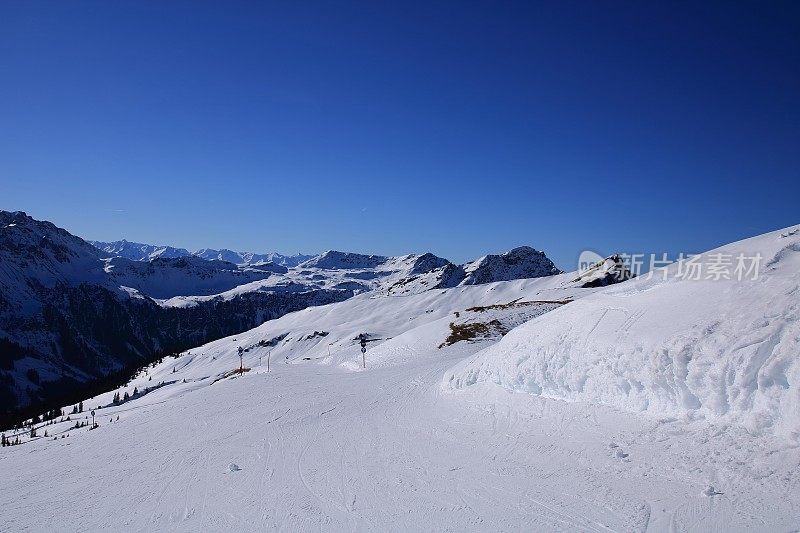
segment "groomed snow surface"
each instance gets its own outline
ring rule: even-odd
[[[667,281],[640,279],[601,289],[576,288],[573,274],[430,291],[410,296],[378,296],[368,292],[341,303],[296,312],[242,334],[197,348],[148,368],[119,392],[140,391],[132,400],[114,406],[113,391],[84,402],[88,409],[98,406],[98,429],[68,429],[88,415],[38,428],[40,437],[0,451],[2,531],[64,531],[299,531],[792,531],[800,528],[800,455],[797,432],[798,386],[797,315],[800,236],[786,230],[727,246],[724,253],[763,253],[763,271],[756,282],[679,280],[670,269]],[[356,337],[362,332],[369,336],[365,370]],[[248,372],[237,376],[239,346]]]

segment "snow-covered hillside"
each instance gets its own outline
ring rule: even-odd
[[[341,302],[297,311],[237,335],[193,348],[149,366],[124,386],[83,401],[84,411],[72,414],[72,405],[53,421],[37,423],[35,438],[28,427],[5,434],[23,444],[0,451],[4,485],[0,500],[8,529],[223,530],[326,530],[793,531],[800,525],[800,448],[792,434],[753,431],[732,417],[729,424],[709,424],[708,418],[663,412],[629,413],[627,404],[605,405],[624,388],[623,378],[612,375],[630,368],[647,387],[675,384],[684,367],[698,384],[707,376],[692,369],[696,362],[710,362],[713,349],[728,346],[742,357],[726,357],[726,374],[735,385],[740,376],[757,374],[756,387],[784,386],[775,365],[785,362],[787,393],[796,395],[796,358],[773,357],[796,345],[797,233],[782,232],[735,244],[724,251],[764,251],[765,270],[760,282],[728,283],[638,279],[612,287],[588,287],[574,274],[429,290],[399,297],[370,291]],[[552,348],[551,371],[539,394],[514,394],[534,382],[491,379],[491,363],[525,369],[527,352],[538,358],[536,338]],[[663,337],[699,319],[694,352],[684,349],[672,360],[650,350]],[[760,372],[746,354],[761,353],[744,324],[758,315],[765,334],[784,324]],[[583,390],[611,390],[609,396],[549,398],[546,391],[574,385],[567,370],[589,367]],[[622,349],[589,365],[586,354],[597,354],[600,339],[611,339]],[[631,320],[605,324],[617,308],[637,312]],[[569,345],[574,363],[553,348],[553,340]],[[643,378],[656,364],[664,366],[660,380]],[[731,308],[746,295],[752,309]],[[719,324],[710,330],[704,320],[716,313]],[[362,356],[358,337],[367,335],[367,352]],[[47,477],[47,489],[30,481]]]
[[[155,398],[177,396],[209,386],[231,375],[231,370],[239,365],[239,347],[243,350],[243,364],[257,372],[265,371],[268,357],[272,364],[324,365],[359,371],[365,363],[369,369],[399,365],[456,351],[464,356],[496,341],[509,331],[530,319],[591,293],[592,289],[581,289],[571,283],[568,274],[550,277],[428,291],[408,296],[388,296],[368,292],[337,303],[312,307],[271,320],[254,329],[188,350],[153,365],[133,379],[119,393],[138,391],[129,405],[149,404]],[[85,400],[86,405],[109,406],[97,409],[103,416],[116,414],[119,410],[112,402],[115,390]],[[368,355],[362,356],[358,340],[361,333],[367,337]],[[71,420],[52,426],[50,432],[68,431]],[[23,433],[22,442],[29,440]]]
[[[445,387],[462,388],[484,380],[517,391],[566,400],[603,404],[626,410],[684,418],[703,418],[714,422],[740,424],[753,432],[772,432],[800,441],[800,231],[795,227],[731,244],[643,277],[607,289],[534,320],[511,332],[500,342],[452,369],[445,377]]]

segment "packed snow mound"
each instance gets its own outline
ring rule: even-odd
[[[522,246],[511,250],[500,255],[488,255],[464,265],[465,279],[460,283],[464,285],[472,285],[500,281],[541,277],[554,275],[562,273],[545,254],[530,247]]]
[[[462,388],[483,380],[512,390],[566,400],[605,404],[624,410],[647,412],[660,416],[689,417],[742,425],[754,432],[761,431],[800,440],[800,233],[794,228],[766,234],[728,245],[620,285],[612,286],[532,320],[511,331],[498,343],[454,367],[444,376],[444,388]]]
[[[580,272],[573,282],[584,288],[595,287],[602,287],[629,280],[635,276],[626,266],[623,259],[620,255],[613,255],[596,263],[584,271]]]

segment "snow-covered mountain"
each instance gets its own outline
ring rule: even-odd
[[[126,241],[125,239],[113,242],[93,241],[88,242],[109,256],[122,257],[136,261],[150,261],[157,258],[172,258],[194,256],[209,260],[225,261],[239,265],[252,265],[264,263],[270,263],[286,267],[294,267],[314,256],[299,254],[286,256],[275,252],[268,253],[238,252],[226,249],[217,250],[206,248],[191,252],[183,248],[161,245],[153,245]]]
[[[445,259],[429,253],[390,257],[328,251],[298,266],[301,272],[328,276],[332,274],[360,282],[367,290],[375,290],[395,295],[412,294],[427,290],[477,284],[551,276],[561,273],[544,253],[529,247],[520,247],[499,255],[488,255],[464,265],[456,265]]]
[[[5,434],[22,443],[0,453],[5,489],[0,494],[5,523],[10,529],[57,524],[64,529],[171,529],[184,530],[329,529],[664,531],[796,530],[800,500],[798,401],[798,295],[800,291],[800,228],[790,228],[714,250],[693,261],[613,286],[601,286],[576,273],[419,291],[398,296],[371,290],[343,301],[290,313],[248,331],[188,349],[149,365],[123,386],[83,400],[94,411],[98,427],[81,426],[96,420],[84,412],[40,422]],[[720,267],[728,260],[732,277],[739,258],[762,257],[757,278],[726,280]],[[89,513],[65,513],[57,504],[82,498],[94,502]],[[405,257],[372,267],[405,272],[418,258]],[[599,262],[596,271],[611,272],[619,266],[613,257]],[[29,482],[46,474],[52,482],[45,491]],[[448,267],[433,259],[422,275]],[[693,280],[698,263],[709,269]]]
[[[362,269],[372,269],[387,262],[388,257],[381,256],[342,252],[333,250],[329,250],[324,252],[318,256],[310,259],[299,265],[303,268],[315,268],[327,270]]]
[[[118,241],[111,242],[93,241],[86,241],[109,256],[116,257],[121,257],[135,261],[149,261],[158,258],[168,258],[185,257],[192,254],[186,249],[167,246],[159,246],[141,243],[131,242],[123,239]]]
[[[213,259],[231,262],[236,264],[253,265],[264,263],[270,263],[286,267],[294,267],[301,263],[314,257],[310,255],[298,254],[288,256],[273,252],[269,253],[237,252],[226,249],[217,250],[211,249],[201,249],[192,254],[205,259]]]
[[[499,255],[488,255],[463,266],[465,277],[461,284],[466,285],[482,284],[494,281],[503,281],[550,276],[562,273],[545,254],[530,247],[522,246]]]

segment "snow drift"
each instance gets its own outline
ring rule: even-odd
[[[778,231],[724,246],[692,260],[706,269],[693,270],[688,262],[676,263],[645,277],[607,288],[521,325],[496,344],[454,367],[444,376],[444,388],[462,388],[483,380],[512,390],[566,400],[600,403],[622,409],[675,417],[702,417],[715,422],[741,424],[751,431],[765,432],[800,439],[800,233],[798,228]],[[761,256],[759,274],[736,272],[740,256],[747,259]],[[713,268],[721,262],[729,263],[726,278],[724,269]]]

